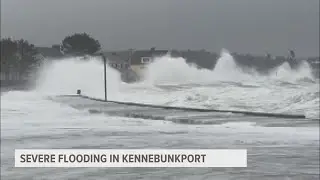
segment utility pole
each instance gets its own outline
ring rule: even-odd
[[[104,53],[101,53],[102,59],[103,57],[104,65],[104,89],[105,101],[107,101],[107,82],[106,69],[107,71],[106,62],[106,57],[102,54]]]
[[[131,68],[131,66],[132,57],[134,49],[130,48],[132,49],[129,49],[129,56],[128,63]]]

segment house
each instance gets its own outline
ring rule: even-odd
[[[154,58],[157,57],[163,56],[169,53],[169,50],[157,50],[154,48],[149,49],[151,50],[133,50],[131,49],[126,51],[108,52],[99,52],[95,53],[95,56],[99,56],[102,54],[106,59],[109,66],[117,70],[121,73],[122,80],[126,82],[134,82],[140,80],[144,77],[145,68],[152,62],[153,62]]]
[[[129,54],[127,57],[124,55],[117,52],[102,52],[102,53],[107,60],[107,64],[111,67],[120,71],[127,69],[129,69],[130,65],[128,60],[129,58]]]
[[[121,51],[117,52],[102,52],[103,55],[106,59],[109,66],[115,69],[120,73],[122,81],[129,83],[134,82],[135,82],[139,79],[138,78],[137,74],[133,71],[132,70],[130,66],[130,60],[129,62],[130,56],[130,52],[128,51]],[[99,55],[102,53],[99,53],[95,55]]]
[[[145,69],[147,66],[148,65],[153,62],[154,58],[157,57],[163,56],[169,53],[169,51],[167,50],[157,50],[154,48],[149,49],[151,50],[138,50],[132,51],[132,56],[131,54],[130,61],[131,68],[141,79],[144,75]]]

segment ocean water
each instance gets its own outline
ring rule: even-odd
[[[70,104],[71,100],[53,101],[47,97],[53,98],[57,95],[74,94],[77,89],[81,89],[83,94],[98,98],[103,98],[103,67],[100,62],[93,58],[88,61],[80,61],[74,58],[44,64],[34,89],[29,91],[11,91],[2,93],[1,98],[1,179],[140,179],[193,179],[197,180],[206,179],[300,179],[319,179],[319,80],[313,77],[309,66],[305,63],[296,71],[292,71],[287,63],[273,70],[269,75],[260,75],[253,70],[249,72],[238,67],[227,52],[222,52],[221,57],[213,71],[197,69],[186,64],[182,58],[172,58],[168,56],[157,58],[154,63],[150,65],[146,73],[146,79],[142,82],[134,84],[121,83],[119,74],[111,68],[107,68],[108,86],[108,100],[125,101],[174,106],[254,111],[282,113],[305,114],[308,119],[283,119],[252,117],[230,114],[220,114],[210,119],[194,121],[193,123],[184,123],[162,120],[121,117],[109,114],[92,114],[85,108],[79,108],[84,102],[80,99],[72,108]],[[196,149],[217,148],[248,149],[248,168],[242,168],[14,168],[14,150],[19,148],[77,148],[81,149],[138,148],[192,148]]]

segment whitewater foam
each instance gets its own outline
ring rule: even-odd
[[[173,58],[168,55],[156,58],[154,62],[148,66],[146,73],[146,79],[140,83],[128,84],[121,82],[120,74],[111,67],[107,67],[107,92],[109,100],[126,101],[165,105],[240,110],[286,113],[303,113],[316,118],[320,117],[317,108],[319,105],[319,84],[312,76],[310,68],[307,63],[302,63],[301,67],[294,71],[290,69],[286,63],[274,69],[270,75],[261,75],[253,70],[245,71],[238,67],[231,55],[225,50],[223,50],[217,63],[214,70],[203,69],[199,69],[192,65],[187,64],[183,58]],[[62,60],[52,61],[43,65],[36,83],[35,92],[42,96],[68,94],[75,94],[77,89],[81,89],[83,94],[97,98],[104,98],[103,64],[100,58],[92,57],[87,60],[82,60],[79,58],[69,58]],[[304,81],[306,78],[313,81]]]
[[[162,171],[143,171],[132,169],[118,170],[84,171],[76,168],[71,171],[62,172],[58,170],[28,169],[20,169],[14,168],[12,153],[19,148],[37,148],[41,149],[62,148],[90,148],[94,149],[105,148],[200,148],[246,148],[250,154],[252,165],[249,170],[239,171],[237,175],[260,178],[271,177],[293,177],[292,172],[305,177],[318,177],[319,161],[319,131],[318,124],[313,122],[313,127],[287,127],[291,120],[283,122],[283,127],[263,127],[248,121],[247,117],[234,117],[234,122],[207,125],[201,124],[188,125],[175,123],[168,121],[159,121],[110,116],[103,114],[91,114],[86,111],[76,110],[61,103],[57,103],[46,99],[49,95],[75,94],[77,89],[81,89],[83,93],[92,97],[103,98],[103,66],[100,59],[94,57],[84,62],[78,58],[69,58],[44,64],[34,91],[28,92],[13,91],[1,95],[1,163],[1,173],[4,179],[28,179],[46,177],[57,179],[92,177],[104,179],[107,175],[115,178],[125,174],[129,179],[133,177],[152,179],[164,176]],[[160,57],[155,63],[150,65],[150,75],[148,81],[132,84],[122,83],[118,72],[111,68],[107,67],[108,87],[108,98],[113,100],[172,105],[232,109],[259,110],[266,112],[279,111],[279,112],[294,111],[310,112],[313,117],[319,117],[319,84],[312,82],[302,83],[307,75],[300,72],[309,70],[278,72],[278,76],[269,76],[251,75],[238,69],[230,55],[222,55],[214,71],[202,70],[186,65],[183,58]],[[166,171],[165,176],[169,178],[173,176],[184,179],[196,175],[198,180],[204,177],[218,177],[227,173],[227,177],[234,178],[234,173],[208,170],[200,170],[196,172],[186,170],[183,174],[180,169],[176,171]],[[278,120],[269,119],[265,122],[274,121],[278,124]],[[259,118],[253,117],[254,121],[259,122]],[[170,59],[172,67],[167,64]],[[297,76],[292,78],[289,73]]]
[[[38,93],[50,95],[75,94],[77,89],[81,89],[85,93],[94,97],[100,98],[104,97],[104,68],[101,59],[91,57],[87,60],[83,60],[80,58],[69,58],[57,61],[53,61],[44,65],[42,69],[39,77],[36,82],[36,89],[35,89]],[[107,79],[108,95],[112,98],[116,97],[122,82],[121,81],[120,75],[117,71],[107,66]]]

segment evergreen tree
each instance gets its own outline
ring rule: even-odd
[[[64,46],[64,51],[65,53],[74,54],[93,54],[101,49],[101,48],[100,44],[98,40],[96,40],[86,33],[76,33],[72,35],[65,37],[63,41],[62,42],[63,48]]]

